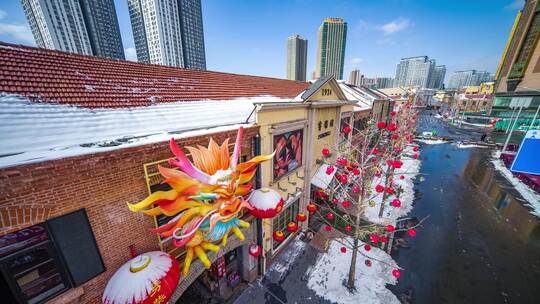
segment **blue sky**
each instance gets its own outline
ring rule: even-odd
[[[480,69],[495,72],[516,15],[525,0],[326,0],[283,0],[279,1],[261,0],[202,0],[207,62],[207,68],[210,70],[285,78],[286,38],[297,33],[308,39],[308,75],[314,70],[316,54],[316,40],[318,27],[325,17],[343,17],[348,23],[348,33],[345,66],[345,78],[351,69],[358,68],[367,76],[394,76],[396,65],[402,57],[426,55],[437,60],[437,64],[445,64],[449,72],[464,69]],[[35,45],[19,0],[2,0],[0,6],[0,40],[8,42]],[[124,46],[128,57],[133,58],[135,51],[126,0],[115,0]]]

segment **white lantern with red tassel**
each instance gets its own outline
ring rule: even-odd
[[[103,304],[143,304],[166,303],[171,298],[177,287],[180,277],[180,270],[176,259],[172,256],[164,252],[158,251],[154,251],[142,254],[132,259],[120,267],[110,279],[105,289],[102,299]]]
[[[282,210],[284,203],[283,199],[277,191],[267,188],[262,188],[253,191],[248,201],[253,208],[249,210],[251,214],[258,218],[271,218],[276,216]]]

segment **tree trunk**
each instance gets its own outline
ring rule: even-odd
[[[354,242],[350,268],[348,278],[347,286],[350,290],[354,290],[355,288],[355,275],[356,265],[357,255],[358,245],[358,241],[355,237]]]

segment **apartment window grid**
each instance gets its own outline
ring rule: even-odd
[[[273,251],[277,251],[279,249],[280,245],[285,243],[289,238],[293,234],[286,229],[288,223],[292,222],[296,222],[296,216],[299,211],[300,202],[300,198],[298,198],[283,209],[280,214],[273,219],[273,231],[282,231],[285,236],[285,240],[282,242],[273,241],[272,247]]]

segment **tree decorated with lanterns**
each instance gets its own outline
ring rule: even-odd
[[[315,191],[314,196],[305,211],[301,210],[295,218],[300,222],[306,221],[310,215],[310,231],[323,237],[341,243],[341,253],[351,251],[352,255],[347,285],[350,290],[355,288],[356,261],[360,255],[366,258],[365,263],[369,268],[373,262],[386,263],[368,256],[367,253],[374,247],[391,250],[391,242],[396,232],[403,232],[409,237],[416,236],[416,228],[421,222],[413,225],[407,224],[403,219],[383,217],[384,212],[392,208],[397,209],[402,208],[400,197],[403,191],[398,181],[407,179],[411,173],[404,170],[404,161],[418,159],[419,148],[413,144],[416,113],[410,100],[391,113],[388,121],[369,121],[367,126],[361,130],[355,130],[349,125],[341,125],[341,139],[336,146],[322,149],[319,161],[321,165],[318,171],[323,172],[323,178],[316,174],[314,178],[325,179],[325,186]],[[283,232],[275,230],[273,239],[280,241],[284,239]],[[287,230],[295,232],[298,228],[297,223],[292,222],[287,225]],[[400,269],[394,267],[391,272],[396,279],[401,275]],[[366,215],[368,207],[372,212],[376,207],[376,217]]]

